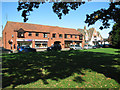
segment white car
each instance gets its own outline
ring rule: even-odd
[[[84,45],[83,49],[92,49],[92,45]]]
[[[81,50],[83,48],[81,46],[77,45],[70,45],[70,50]]]

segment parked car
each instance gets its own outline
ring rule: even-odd
[[[18,52],[36,52],[36,49],[34,48],[29,47],[31,46],[21,46],[17,48]]]
[[[77,45],[70,45],[70,50],[81,50],[83,48],[81,46]]]
[[[0,47],[0,53],[9,53],[7,54],[13,53],[13,51],[8,49],[6,49],[2,47]]]
[[[97,47],[97,45],[92,46],[93,49],[96,49]]]
[[[105,44],[104,43],[103,48],[111,48],[113,46],[110,44]]]
[[[52,45],[52,46],[47,48],[47,51],[52,51],[55,50],[53,51],[57,50],[61,50],[61,45],[59,44],[56,44]]]
[[[92,49],[92,46],[90,45],[84,45],[83,49]]]
[[[101,44],[92,46],[93,49],[99,48],[103,48],[103,45],[99,45]]]

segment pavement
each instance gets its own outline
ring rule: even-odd
[[[46,51],[46,49],[36,49],[37,52],[44,51]],[[64,48],[60,51],[65,51],[70,50],[70,48]]]

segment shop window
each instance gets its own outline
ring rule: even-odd
[[[39,34],[40,33],[36,32],[36,36],[39,36]]]
[[[55,38],[56,38],[56,34],[52,34],[52,37]]]
[[[72,39],[72,34],[71,37]]]
[[[77,38],[77,35],[75,35],[75,38]]]
[[[47,42],[45,41],[39,41],[35,42],[35,48],[47,48]]]
[[[18,38],[24,38],[24,32],[18,32]]]
[[[41,45],[44,47],[47,47],[47,44],[45,43]]]
[[[47,38],[47,34],[45,32],[43,35],[44,38]]]
[[[32,36],[32,33],[30,32],[29,31],[28,36]]]
[[[67,38],[67,34],[65,34],[65,38]]]
[[[59,34],[59,38],[62,38],[62,34]]]

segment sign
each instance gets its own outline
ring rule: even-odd
[[[25,39],[25,41],[32,41],[32,39]]]
[[[32,39],[17,39],[17,41],[32,41]]]

